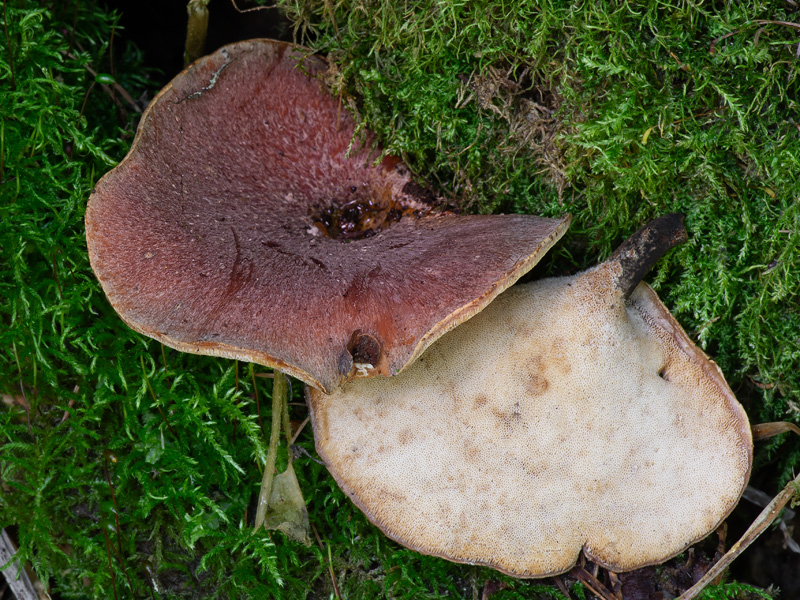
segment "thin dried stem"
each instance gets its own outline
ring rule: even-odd
[[[16,554],[16,549],[11,539],[8,535],[5,529],[0,529],[0,564],[4,569],[3,574],[12,593],[11,597],[20,600],[38,600],[39,596],[33,582],[25,569],[21,564]],[[5,596],[0,589],[0,598]]]
[[[594,576],[581,566],[575,566],[570,572],[570,574],[587,586],[594,594],[603,600],[617,600],[606,587]]]
[[[792,423],[788,422],[771,422],[758,424],[751,426],[754,441],[759,441],[767,439],[783,433],[792,432],[800,436],[800,428]]]
[[[768,504],[745,533],[716,564],[712,566],[706,574],[692,587],[680,596],[678,600],[693,600],[727,568],[730,564],[734,560],[761,535],[778,516],[783,509],[792,499],[797,497],[800,489],[800,474],[795,479],[788,483],[786,487]]]
[[[187,66],[199,58],[204,54],[209,18],[208,4],[210,0],[189,0],[187,5],[188,19],[184,61],[184,65]]]
[[[107,533],[105,529],[103,529],[103,533],[105,538],[107,554],[109,569],[111,577],[112,587],[113,593],[115,600],[118,600],[118,597],[116,587],[116,579],[114,571],[113,566],[111,555],[111,544]]]
[[[250,365],[250,372],[254,390],[254,394],[256,402],[257,413],[259,426],[262,432],[262,436],[265,434],[261,415],[259,394],[254,372],[252,362]]]
[[[278,4],[274,4],[269,6],[258,6],[245,9],[240,9],[237,4],[236,0],[231,0],[233,6],[237,12],[241,13],[245,13],[276,8]]]
[[[272,394],[272,420],[268,453],[266,458],[260,491],[257,506],[254,529],[257,531],[264,523],[270,500],[274,475],[283,411],[283,407],[287,400],[287,380],[285,374],[275,371]]]

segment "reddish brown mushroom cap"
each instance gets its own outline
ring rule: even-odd
[[[85,213],[90,262],[114,308],[132,328],[179,350],[241,359],[279,368],[326,392],[355,376],[398,373],[439,336],[477,312],[534,265],[568,227],[569,218],[549,219],[523,215],[461,216],[431,211],[423,190],[412,182],[404,165],[390,157],[376,164],[371,135],[354,144],[354,123],[316,77],[327,69],[325,62],[292,45],[263,39],[229,45],[191,65],[156,97],[144,115],[130,154],[97,184]]]

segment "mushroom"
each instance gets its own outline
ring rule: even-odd
[[[86,211],[86,234],[91,265],[113,307],[131,328],[178,350],[241,359],[280,369],[327,393],[352,377],[397,374],[440,335],[474,315],[531,268],[567,229],[570,217],[551,219],[519,215],[465,216],[433,210],[434,196],[412,180],[406,167],[396,158],[383,156],[368,132],[359,143],[354,122],[321,83],[328,64],[299,46],[267,40],[253,40],[229,45],[191,65],[158,94],[145,113],[128,157],[95,186]]]
[[[542,577],[569,571],[582,552],[590,559],[617,572],[662,562],[713,531],[735,506],[746,485],[752,464],[752,439],[747,418],[716,365],[695,346],[649,286],[638,281],[670,246],[686,238],[680,216],[670,215],[650,223],[619,248],[607,262],[577,275],[543,280],[510,288],[479,314],[439,339],[405,372],[394,379],[353,381],[329,396],[307,390],[318,452],[343,490],[379,529],[407,547],[458,562],[487,565],[516,577]]]

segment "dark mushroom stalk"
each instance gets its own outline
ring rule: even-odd
[[[542,577],[570,571],[581,554],[612,570],[624,571],[662,562],[714,530],[735,506],[749,478],[752,459],[752,439],[747,417],[715,364],[695,346],[648,285],[639,281],[659,256],[686,236],[679,215],[660,218],[637,232],[604,263],[574,276],[542,280],[510,288],[479,314],[435,342],[411,367],[394,379],[353,381],[329,396],[307,389],[318,451],[342,489],[388,536],[413,549],[459,562],[487,565],[517,577]]]
[[[617,263],[621,270],[616,279],[615,286],[621,291],[623,298],[627,300],[638,285],[654,266],[659,259],[669,250],[687,240],[687,235],[683,222],[683,215],[679,213],[670,213],[650,221],[619,246],[612,255],[608,258],[607,263]]]

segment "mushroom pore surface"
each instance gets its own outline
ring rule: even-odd
[[[241,359],[279,368],[326,392],[352,377],[399,372],[441,334],[473,315],[530,268],[568,228],[569,218],[549,219],[521,215],[463,216],[432,210],[432,194],[413,182],[400,160],[382,156],[370,133],[355,137],[355,123],[321,81],[328,65],[301,47],[268,40],[252,40],[227,46],[189,66],[152,101],[143,117],[132,150],[123,162],[96,185],[86,211],[87,242],[92,266],[114,308],[132,328],[179,350]]]
[[[517,577],[541,577],[570,570],[581,553],[617,572],[665,561],[712,531],[736,504],[749,478],[753,445],[746,416],[715,365],[691,342],[649,286],[640,283],[626,302],[614,284],[620,272],[617,263],[607,263],[576,276],[545,280],[510,288],[478,315],[441,338],[403,374],[389,381],[362,380],[349,383],[330,397],[308,390],[318,451],[345,492],[389,536],[410,548],[456,561],[488,565]]]

